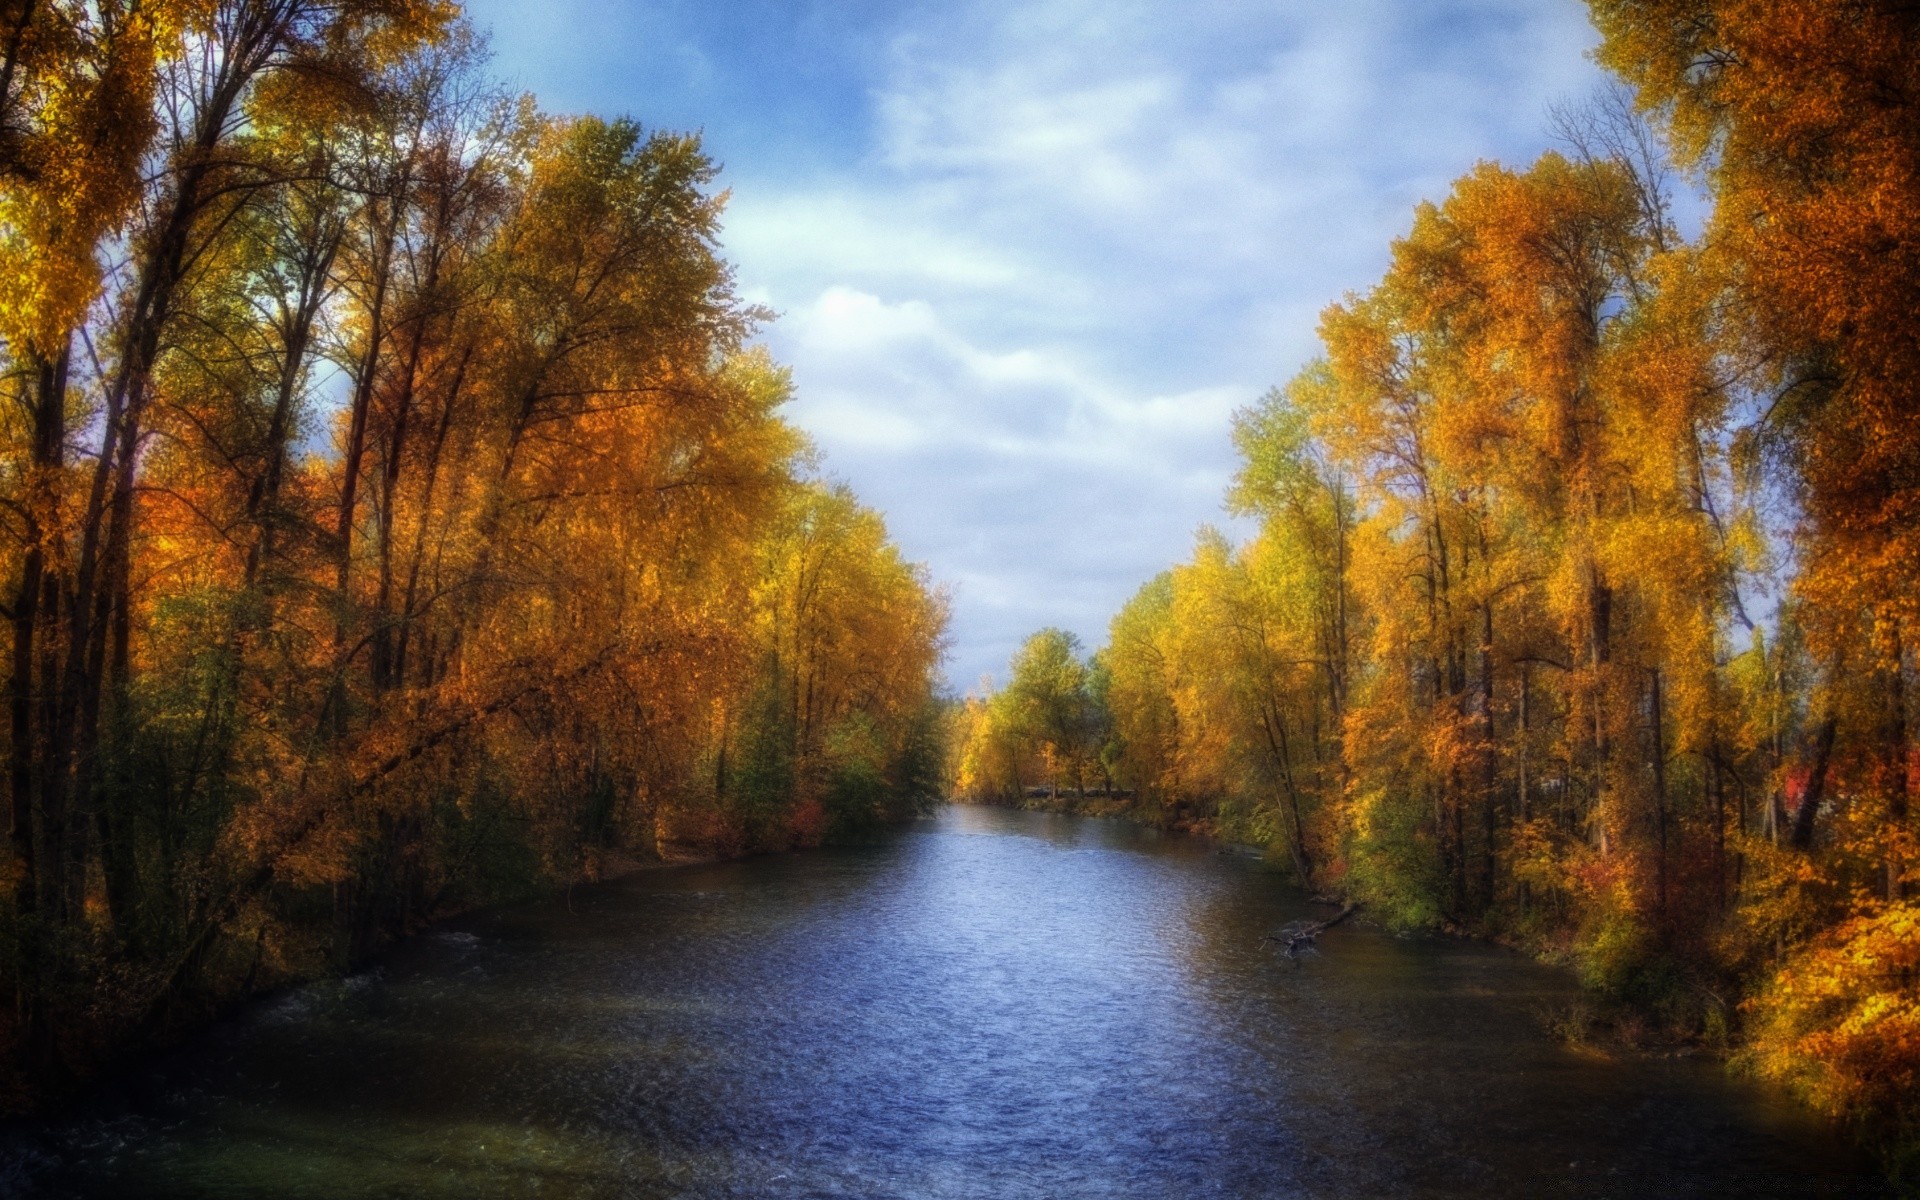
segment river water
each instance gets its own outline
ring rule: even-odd
[[[1698,1062],[1614,1062],[1564,1049],[1542,1031],[1539,1014],[1572,997],[1566,977],[1494,947],[1446,939],[1399,939],[1357,921],[1323,933],[1318,953],[1296,964],[1258,945],[1263,932],[1303,916],[1326,916],[1258,863],[1114,822],[953,807],[874,846],[643,873],[556,901],[473,916],[397,948],[373,971],[267,1001],[111,1089],[62,1126],[12,1130],[0,1187],[43,1196],[220,1197],[1063,1197],[1876,1196],[1868,1164],[1788,1104]]]

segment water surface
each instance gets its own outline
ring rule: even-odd
[[[105,1094],[87,1114],[54,1129],[17,1130],[0,1180],[45,1196],[206,1197],[1039,1197],[1876,1196],[1867,1164],[1791,1105],[1694,1062],[1609,1062],[1568,1051],[1542,1033],[1537,1015],[1571,995],[1565,977],[1495,947],[1443,939],[1399,939],[1357,922],[1323,934],[1320,952],[1297,966],[1258,945],[1263,932],[1302,916],[1325,916],[1258,863],[1118,823],[958,807],[874,846],[649,872],[549,903],[474,916],[398,948],[371,972],[270,1000]]]

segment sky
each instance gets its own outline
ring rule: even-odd
[[[1312,360],[1319,312],[1379,278],[1418,201],[1443,199],[1451,181],[1483,158],[1523,164],[1550,147],[1548,108],[1589,98],[1603,80],[1586,53],[1599,40],[1577,0],[467,0],[474,23],[491,31],[496,70],[551,111],[631,115],[650,127],[700,132],[732,195],[722,242],[742,295],[779,313],[760,338],[792,370],[797,395],[787,414],[822,451],[821,470],[885,514],[894,539],[953,596],[949,681],[961,692],[996,674],[1029,632],[1053,624],[1098,647],[1111,617],[1144,581],[1187,556],[1203,524],[1245,534],[1220,508],[1235,467],[1230,416]]]

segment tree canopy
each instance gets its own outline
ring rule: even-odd
[[[1149,582],[1113,620],[1102,662],[1112,763],[1149,818],[1268,845],[1307,888],[1344,893],[1391,923],[1490,933],[1573,963],[1628,1022],[1736,1048],[1748,1065],[1912,1147],[1920,1121],[1920,986],[1911,951],[1920,860],[1911,794],[1920,781],[1913,711],[1920,477],[1920,29],[1907,7],[1878,0],[1592,0],[1603,62],[1624,85],[1556,119],[1563,147],[1522,168],[1482,162],[1414,216],[1377,285],[1324,311],[1320,359],[1234,420],[1241,466],[1227,503],[1259,528],[1240,545],[1203,530],[1190,560]],[[1681,237],[1668,190],[1677,174],[1705,188],[1712,212],[1697,237]],[[977,702],[991,714],[1013,690]]]
[[[348,964],[432,916],[653,855],[736,853],[819,843],[917,810],[939,785],[937,681],[946,602],[851,494],[814,479],[811,449],[780,414],[791,382],[749,339],[766,314],[739,300],[717,242],[726,197],[697,138],[622,119],[557,116],[498,90],[455,5],[434,0],[196,0],[190,3],[36,1],[0,13],[0,599],[8,621],[8,849],[0,902],[0,973],[14,1002],[0,1018],[6,1103],[14,1107],[234,995]]]

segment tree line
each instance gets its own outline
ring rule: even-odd
[[[1108,643],[1070,678],[1037,668],[1066,635],[1047,630],[1027,645],[1004,692],[970,699],[957,731],[961,791],[1009,799],[1057,770],[1110,772],[1149,818],[1270,845],[1306,888],[1351,896],[1388,923],[1492,933],[1571,963],[1631,1021],[1733,1047],[1745,1065],[1889,1136],[1910,1172],[1920,1115],[1920,828],[1910,799],[1920,780],[1914,709],[1920,566],[1920,26],[1908,8],[1881,0],[1590,0],[1616,90],[1553,118],[1561,148],[1520,169],[1483,162],[1415,215],[1380,282],[1324,311],[1319,359],[1234,420],[1240,466],[1227,505],[1259,529],[1242,543],[1204,530],[1190,559],[1153,579],[1112,620]],[[1692,185],[1711,203],[1702,230],[1683,237],[1674,189]]]
[[[728,854],[814,843],[911,812],[940,786],[934,691],[946,604],[849,492],[817,481],[805,439],[779,417],[789,378],[748,341],[767,314],[739,300],[716,243],[725,197],[696,138],[611,119],[554,116],[491,82],[482,43],[445,0],[19,0],[0,6],[0,590],[10,641],[5,684],[8,840],[0,886],[0,1104],[15,1109],[229,997],[343,965],[432,915],[600,871],[618,854]]]

